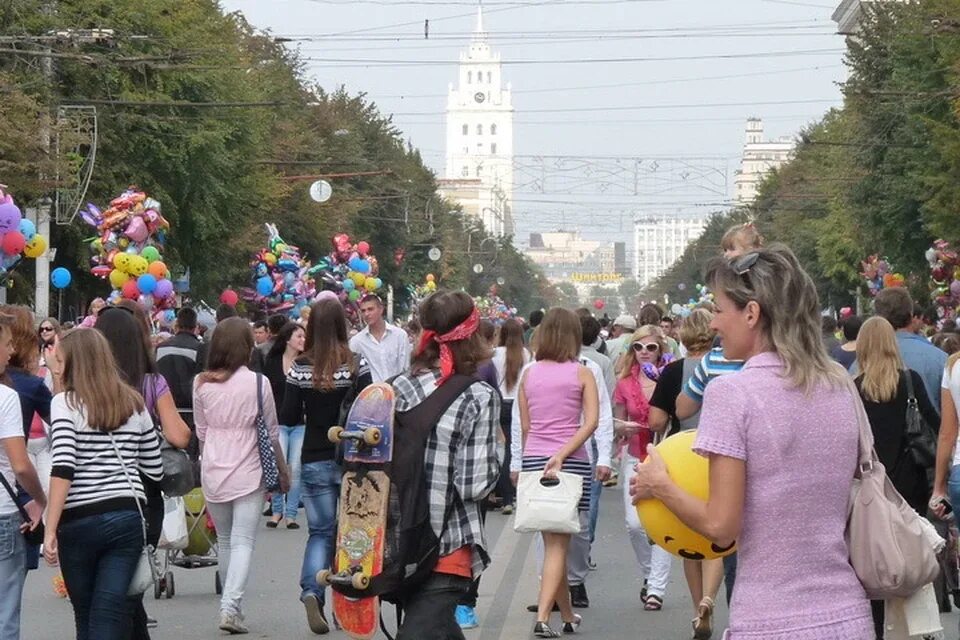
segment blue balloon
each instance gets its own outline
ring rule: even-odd
[[[30,219],[25,218],[20,221],[19,228],[20,232],[24,237],[27,241],[31,241],[36,234],[36,229],[35,225]]]
[[[348,292],[354,289],[356,285],[352,279],[347,278],[343,281],[342,285],[344,290],[348,291]]]
[[[363,274],[367,274],[370,272],[371,268],[369,261],[362,259],[358,260],[358,265],[355,270]]]
[[[258,294],[265,297],[271,294],[273,290],[273,283],[270,277],[265,276],[258,279],[256,285],[256,289]]]
[[[66,288],[72,282],[72,275],[70,271],[63,267],[58,267],[51,272],[51,281],[54,287],[60,289]]]
[[[354,257],[349,260],[348,265],[350,269],[354,271],[361,272],[361,266],[364,261],[358,257]]]
[[[137,283],[139,291],[145,295],[149,295],[153,293],[157,286],[157,279],[151,274],[143,274],[138,278]]]

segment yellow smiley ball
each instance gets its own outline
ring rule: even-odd
[[[718,546],[686,526],[660,500],[651,499],[638,502],[636,506],[639,517],[650,540],[673,555],[692,560],[712,559],[729,555],[736,550],[735,544],[725,548]],[[704,501],[709,498],[709,461],[692,451],[696,431],[682,431],[666,439],[657,446],[657,450],[665,462],[670,478],[684,491]]]

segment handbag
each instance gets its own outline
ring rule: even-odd
[[[24,508],[18,501],[16,493],[1,472],[0,472],[0,481],[16,506],[21,517],[25,523],[30,523],[31,519]],[[23,533],[26,542],[31,545],[42,545],[44,538],[44,524],[41,520],[35,529],[27,531]]]
[[[162,523],[162,529],[158,544],[158,549],[172,549],[181,550],[186,548],[189,543],[189,531],[186,519],[185,503],[183,497],[173,497],[164,499],[164,515]]]
[[[134,485],[122,456],[111,431],[109,435],[115,453],[120,463],[124,476],[133,495],[141,521],[141,525],[144,543],[140,554],[139,559],[127,591],[127,596],[134,596],[141,595],[154,585],[159,578],[160,571],[157,565],[153,547],[147,541],[147,523]]]
[[[262,374],[257,371],[256,376],[258,411],[256,419],[257,441],[258,451],[261,464],[264,488],[268,491],[274,492],[280,490],[279,472],[273,447],[263,413]]]
[[[938,577],[940,569],[934,548],[925,536],[921,518],[906,502],[894,487],[872,447],[872,436],[865,411],[858,392],[851,381],[850,385],[859,430],[858,449],[858,463],[852,484],[845,538],[850,556],[850,562],[868,597],[877,600],[910,596]]]
[[[188,453],[171,445],[161,435],[161,457],[163,468],[163,477],[159,484],[161,491],[168,497],[178,497],[188,494],[195,486],[195,472],[194,465]]]
[[[910,370],[904,372],[906,380],[908,395],[906,414],[906,449],[910,459],[918,466],[924,469],[934,468],[936,461],[937,436],[921,415],[914,391]]]
[[[520,472],[518,481],[514,530],[521,533],[534,532],[544,532],[575,534],[580,531],[578,504],[582,496],[583,478],[575,474],[566,472],[558,472],[555,478],[545,478],[542,470],[533,472]]]

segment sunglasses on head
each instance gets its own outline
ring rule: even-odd
[[[660,346],[656,343],[644,343],[636,342],[632,344],[633,351],[638,352],[645,350],[649,352],[654,352],[659,350]]]
[[[756,252],[751,252],[733,260],[732,263],[732,268],[738,276],[745,276],[756,265],[760,257],[760,253]]]

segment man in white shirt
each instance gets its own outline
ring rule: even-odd
[[[362,331],[350,339],[350,347],[353,352],[362,355],[370,366],[373,382],[383,382],[407,370],[410,366],[411,346],[406,332],[402,329],[389,324],[384,320],[384,305],[381,299],[372,293],[361,298],[360,314],[366,326]]]
[[[637,321],[633,316],[625,314],[617,317],[614,323],[611,334],[611,338],[606,341],[607,350],[606,353],[615,367],[628,346],[630,338],[637,328]]]

